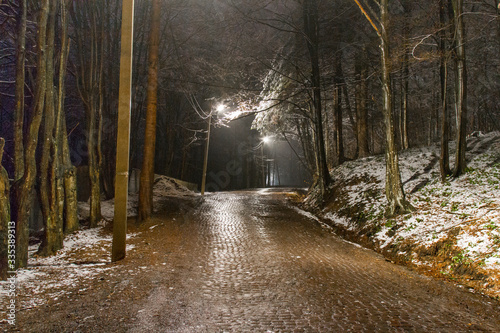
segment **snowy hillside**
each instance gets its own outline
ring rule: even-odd
[[[156,204],[161,201],[166,197],[173,198],[177,198],[198,196],[200,195],[179,184],[173,179],[169,177],[159,175],[155,175],[155,179],[153,189],[153,199],[155,211],[161,206]],[[114,220],[114,199],[101,202],[101,213],[103,218],[108,221]],[[131,193],[128,197],[127,208],[128,214],[127,212],[128,217],[133,217],[137,216],[138,197],[138,193]],[[79,202],[78,205],[79,220],[87,220],[89,216],[90,206],[89,202]]]
[[[384,217],[386,201],[384,192],[385,180],[385,163],[383,155],[347,162],[331,172],[335,180],[330,199],[326,200],[325,209],[317,210],[318,205],[314,201],[314,192],[306,198],[305,207],[310,210],[315,208],[317,214],[347,237],[381,251],[396,261],[412,265],[430,274],[455,280],[496,297],[500,295],[500,133],[495,132],[468,139],[467,155],[468,167],[466,174],[456,179],[450,179],[444,183],[440,182],[439,167],[439,146],[411,149],[400,154],[401,174],[407,198],[417,210],[412,213],[391,218]]]

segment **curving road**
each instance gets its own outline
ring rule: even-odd
[[[366,331],[425,332],[500,331],[500,308],[498,303],[489,304],[490,300],[478,297],[451,285],[418,275],[386,261],[379,255],[342,240],[315,222],[300,214],[286,203],[283,194],[263,190],[251,192],[235,192],[210,195],[199,208],[185,214],[181,232],[184,238],[183,253],[172,256],[184,266],[178,280],[181,284],[170,290],[160,285],[144,305],[145,313],[132,331],[137,332],[179,331],[184,332],[206,331],[211,332],[319,332]]]
[[[176,215],[163,214],[141,228],[142,232],[134,238],[135,248],[125,260],[114,266],[113,273],[94,280],[90,286],[75,286],[75,293],[52,304],[19,314],[21,324],[18,330],[28,332],[276,332],[500,332],[500,304],[496,301],[470,293],[453,285],[422,276],[388,262],[373,252],[344,241],[288,205],[284,192],[264,190],[210,194],[199,204],[184,204]]]

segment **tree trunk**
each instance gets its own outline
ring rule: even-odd
[[[344,164],[345,159],[344,153],[343,134],[343,124],[342,101],[342,82],[341,78],[342,74],[341,60],[339,54],[335,60],[335,73],[334,102],[334,115],[336,130],[336,143],[337,159],[338,165]]]
[[[12,200],[16,204],[13,208],[14,218],[16,222],[16,267],[26,267],[28,258],[29,222],[30,211],[32,203],[33,194],[33,190],[36,174],[36,165],[35,154],[38,141],[38,136],[44,108],[46,83],[46,54],[45,50],[46,34],[49,6],[49,0],[41,0],[40,16],[38,21],[37,54],[37,67],[38,71],[35,85],[34,106],[34,110],[30,124],[25,147],[24,173],[22,178],[14,184],[13,189],[14,194]]]
[[[456,52],[455,63],[455,105],[457,120],[456,153],[455,151],[455,167],[453,173],[453,177],[458,177],[466,171],[466,162],[465,155],[467,143],[466,142],[467,120],[467,75],[466,68],[465,39],[465,33],[463,19],[463,0],[451,0],[454,15],[455,47]]]
[[[409,148],[408,131],[408,119],[407,115],[408,111],[408,89],[409,83],[408,78],[409,74],[408,65],[408,55],[405,51],[404,59],[402,64],[401,93],[401,110],[400,121],[401,143],[402,149],[406,150]]]
[[[444,182],[451,172],[449,164],[449,132],[448,115],[447,92],[447,56],[445,39],[447,34],[444,29],[446,24],[445,19],[445,0],[440,0],[439,13],[441,29],[439,33],[440,64],[440,82],[441,128],[441,142],[440,165],[441,180]]]
[[[104,75],[103,94],[103,123],[102,140],[107,143],[102,146],[103,152],[102,161],[102,184],[106,199],[110,199],[114,197],[114,186],[115,164],[117,132],[116,128],[117,118],[117,112],[118,90],[115,85],[110,82],[119,82],[119,70],[118,63],[113,59],[118,59],[120,56],[119,48],[120,44],[119,40],[120,32],[120,20],[114,18],[119,16],[121,1],[115,0],[104,2],[105,38],[104,36],[106,51],[102,53],[106,55],[106,61],[103,74]]]
[[[98,223],[101,219],[101,199],[100,176],[99,163],[98,159],[97,146],[99,144],[97,141],[97,124],[96,117],[98,112],[96,108],[93,108],[88,111],[89,115],[88,136],[88,151],[89,163],[90,195],[90,227],[92,228],[97,227]]]
[[[103,37],[103,1],[96,1],[87,3],[79,2],[75,2],[70,8],[70,12],[74,28],[75,39],[77,44],[78,63],[79,69],[77,77],[78,91],[86,109],[88,161],[90,185],[90,227],[96,227],[101,218],[101,172],[100,167],[101,163],[100,159],[102,99],[103,89],[102,85],[104,40]]]
[[[9,189],[9,183],[8,174],[1,164],[3,156],[5,142],[4,138],[0,138],[0,280],[6,280],[8,271],[10,270],[8,265],[9,253],[8,243],[9,239],[9,227],[11,222],[10,218]]]
[[[356,125],[357,147],[357,158],[363,158],[369,155],[368,135],[366,102],[367,96],[367,72],[365,60],[358,57],[356,60],[356,78],[357,82],[356,89]]]
[[[20,11],[18,21],[18,32],[17,49],[16,72],[15,94],[14,129],[14,161],[14,180],[18,180],[24,175],[24,148],[23,139],[24,117],[24,96],[25,74],[25,52],[26,36],[27,14],[27,7],[26,0],[20,0],[19,3]]]
[[[326,158],[328,167],[332,169],[335,165],[335,152],[336,144],[334,145],[336,141],[336,137],[335,122],[335,116],[334,111],[331,117],[327,111],[324,116],[324,121],[326,129],[325,142]],[[335,89],[334,92],[335,95]]]
[[[88,92],[89,108],[87,113],[88,125],[88,145],[89,167],[89,176],[91,189],[90,202],[90,228],[97,227],[98,222],[102,220],[101,209],[101,197],[100,174],[99,147],[102,143],[98,140],[102,137],[99,132],[101,125],[100,123],[102,90],[101,80],[102,74],[101,54],[103,50],[103,43],[101,31],[102,27],[102,22],[97,22],[96,16],[101,9],[97,3],[91,10],[91,55],[92,61],[90,65],[90,71],[93,75],[89,82]]]
[[[324,195],[331,181],[328,168],[326,161],[326,155],[323,129],[321,91],[321,81],[319,63],[319,40],[318,5],[317,0],[306,0],[304,3],[304,24],[311,64],[312,73],[311,74],[311,80],[313,92],[313,117],[315,132],[315,144],[318,181],[322,193]]]
[[[66,75],[67,62],[70,46],[67,30],[68,26],[67,17],[67,11],[64,0],[61,3],[61,23],[62,27],[61,46],[61,52],[59,66],[58,92],[57,105],[59,125],[57,126],[59,132],[56,136],[57,146],[61,153],[60,162],[61,170],[59,174],[62,182],[63,191],[58,190],[58,197],[64,196],[64,209],[63,232],[67,234],[72,233],[79,229],[79,222],[77,214],[76,168],[71,163],[65,118],[64,102],[65,92],[64,80]],[[56,152],[56,157],[60,154]]]
[[[46,51],[46,81],[43,135],[44,140],[42,144],[42,154],[39,172],[40,180],[39,194],[44,224],[44,234],[41,245],[38,250],[38,254],[44,256],[48,256],[53,254],[62,247],[63,239],[61,212],[58,208],[57,187],[59,181],[57,176],[59,157],[57,151],[54,133],[57,132],[56,126],[54,86],[53,80],[54,74],[54,46],[56,13],[57,11],[56,0],[50,0],[47,34]]]
[[[77,196],[76,173],[76,168],[73,166],[69,166],[71,167],[65,169],[64,176],[64,192],[65,198],[64,223],[63,227],[64,233],[68,234],[78,230],[79,228],[79,222],[77,212]]]
[[[395,140],[392,110],[391,71],[390,63],[389,36],[387,29],[389,21],[388,4],[388,0],[381,0],[380,4],[381,16],[380,43],[381,54],[382,74],[383,98],[383,111],[385,123],[386,145],[386,196],[389,202],[388,211],[389,215],[393,215],[400,212],[406,212],[412,208],[410,204],[406,200],[401,180],[398,157],[397,146]]]
[[[404,4],[405,10],[405,19],[403,23],[404,52],[401,67],[402,65],[401,78],[401,98],[400,121],[401,145],[403,150],[409,149],[408,128],[408,100],[409,78],[409,53],[410,53],[408,40],[409,36],[409,22],[410,18],[408,4],[405,0]]]
[[[145,134],[143,162],[141,170],[139,194],[138,219],[139,223],[151,217],[153,207],[153,193],[154,171],[155,154],[156,132],[157,99],[158,81],[158,72],[159,62],[158,58],[159,52],[159,37],[161,17],[160,16],[161,8],[159,0],[153,0],[152,7],[151,27],[149,45],[149,59],[147,97],[147,108]]]

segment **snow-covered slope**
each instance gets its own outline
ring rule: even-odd
[[[189,197],[198,196],[198,194],[177,183],[175,180],[169,177],[159,175],[155,175],[155,180],[153,190],[153,200],[155,209],[159,208],[158,207],[157,203],[166,197],[175,198]],[[101,202],[101,213],[103,218],[108,221],[114,220],[114,199]],[[137,216],[138,196],[137,192],[128,195],[127,214],[129,217],[133,217]],[[88,219],[90,210],[89,202],[79,202],[78,207],[79,219],[84,220]]]
[[[440,181],[439,164],[439,146],[411,149],[400,154],[400,170],[407,198],[415,208],[415,212],[390,218],[384,216],[386,201],[384,190],[385,182],[385,163],[383,155],[348,162],[331,171],[335,181],[330,197],[320,211],[315,201],[314,191],[306,198],[305,207],[316,211],[320,216],[352,239],[358,239],[399,261],[418,266],[434,275],[453,278],[495,296],[500,295],[500,132],[493,132],[468,139],[467,164],[467,173],[457,179],[450,179],[443,183]]]

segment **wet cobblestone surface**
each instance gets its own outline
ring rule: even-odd
[[[181,229],[188,244],[184,244],[183,255],[173,257],[185,266],[181,274],[181,284],[170,290],[162,286],[153,292],[144,306],[147,312],[132,331],[231,332],[376,332],[429,332],[500,331],[499,303],[487,304],[489,300],[476,297],[453,286],[421,276],[387,262],[379,255],[342,240],[287,205],[281,196],[262,191],[217,194],[208,196],[201,208],[186,215]],[[183,294],[180,308],[170,300],[180,298],[179,293]]]
[[[22,319],[33,324],[20,329],[25,331],[120,332],[413,332],[500,332],[500,305],[497,301],[473,294],[448,283],[425,277],[390,263],[375,253],[342,240],[314,221],[300,214],[287,203],[284,194],[261,190],[211,194],[195,207],[184,207],[174,220],[160,219],[158,227],[145,231],[135,249],[118,268],[120,274],[66,302],[25,314]],[[127,275],[133,266],[143,266],[140,273]],[[35,319],[47,318],[46,326],[35,326]]]

